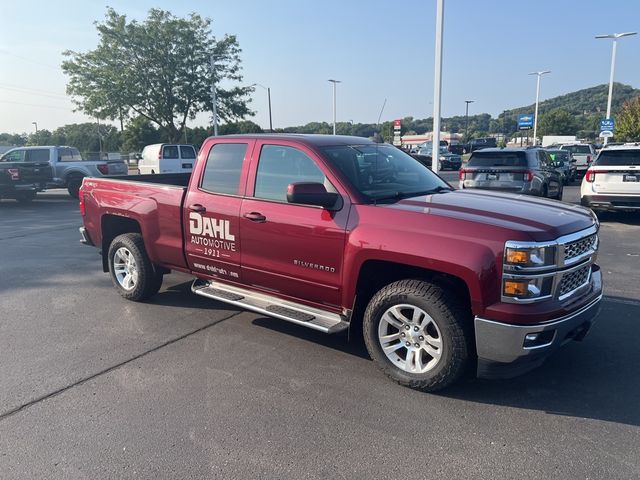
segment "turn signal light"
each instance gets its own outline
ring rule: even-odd
[[[466,171],[464,169],[460,169],[459,172],[459,180],[465,180],[466,175]]]
[[[591,183],[595,181],[595,174],[596,172],[592,170],[587,170],[585,177],[586,182],[587,182]]]
[[[529,282],[524,281],[506,280],[504,283],[504,294],[507,295],[517,297],[522,297],[527,296],[528,290]]]
[[[586,163],[591,163],[592,161],[592,157],[591,155],[587,155],[586,161],[588,162]]]

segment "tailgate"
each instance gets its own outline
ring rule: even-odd
[[[598,168],[594,168],[595,173],[594,190],[599,194],[633,194],[640,195],[640,168],[636,168],[627,166],[603,166]]]

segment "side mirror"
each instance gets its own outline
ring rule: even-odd
[[[291,203],[307,205],[319,206],[331,211],[337,211],[341,209],[343,205],[342,197],[338,193],[332,192],[328,192],[323,184],[318,182],[296,182],[288,185],[287,194],[287,201]]]

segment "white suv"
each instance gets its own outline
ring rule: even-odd
[[[629,144],[602,148],[596,159],[587,171],[581,185],[581,204],[590,207],[595,210],[640,210],[640,144]]]

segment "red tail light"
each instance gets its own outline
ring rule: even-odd
[[[585,180],[590,183],[594,182],[595,180],[595,176],[596,172],[592,170],[588,169],[585,176]]]
[[[82,187],[81,186],[79,193],[79,209],[82,216],[84,217],[86,212],[85,201],[84,192]]]
[[[529,170],[528,170],[526,171],[525,172],[525,181],[530,182],[532,182],[534,177],[534,175],[533,171]]]
[[[460,169],[459,172],[459,180],[465,180],[466,176],[466,170],[462,169]]]
[[[591,155],[587,155],[586,161],[588,162],[586,163],[591,163],[592,161],[592,157]]]
[[[18,168],[9,168],[8,170],[7,168],[7,173],[12,181],[19,181],[20,179],[20,172]]]
[[[108,164],[99,164],[98,163],[97,168],[102,174],[107,175],[108,173]]]

